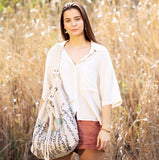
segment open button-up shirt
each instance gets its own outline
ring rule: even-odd
[[[112,104],[112,108],[120,105],[122,101],[117,80],[115,74],[109,54],[106,48],[103,46],[94,42],[91,42],[91,47],[90,52],[86,55],[76,64],[72,60],[66,51],[64,47],[65,42],[59,44],[62,50],[60,64],[60,76],[65,90],[73,107],[73,111],[77,114],[77,120],[99,121],[101,125],[102,119],[102,106],[108,105]],[[44,80],[42,97],[44,100],[48,93],[53,83],[51,79],[53,71],[52,64],[51,66],[53,55],[57,53],[55,53],[55,45],[49,50],[46,61],[45,73]]]

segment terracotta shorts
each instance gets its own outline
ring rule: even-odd
[[[79,136],[79,143],[77,147],[77,149],[97,149],[96,144],[97,146],[97,137],[100,130],[101,126],[98,121],[77,121]]]

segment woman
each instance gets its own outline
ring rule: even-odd
[[[107,146],[110,139],[110,134],[111,112],[113,106],[121,105],[121,99],[118,85],[113,68],[108,51],[105,47],[97,43],[89,22],[87,15],[82,5],[76,2],[72,3],[67,3],[63,8],[61,16],[61,31],[65,42],[61,43],[62,52],[61,56],[60,69],[60,75],[66,92],[73,107],[74,112],[76,113],[76,117],[79,131],[79,136],[80,140],[76,150],[77,150],[80,156],[80,160],[104,160],[104,151]],[[45,71],[45,74],[41,106],[49,90],[51,84],[49,76],[52,74]],[[70,153],[69,155],[56,160],[68,160],[72,157]],[[46,59],[46,69],[48,63]],[[52,54],[50,51],[48,54]]]

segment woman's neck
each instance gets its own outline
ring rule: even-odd
[[[78,47],[76,48],[83,47],[84,47],[90,43],[90,42],[83,37],[79,37],[81,36],[77,37],[70,37],[70,40],[69,40],[67,45],[70,47],[76,47],[74,48]]]

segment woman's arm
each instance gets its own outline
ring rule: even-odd
[[[111,123],[112,109],[112,105],[106,105],[102,107],[102,128],[108,130],[109,132],[111,128],[110,127]]]
[[[111,126],[110,128],[111,124],[112,109],[112,105],[106,105],[102,107],[102,127],[98,135],[97,140],[97,147],[100,147],[97,149],[102,150],[100,149],[105,149],[107,145],[108,144],[106,143],[110,141],[110,132]]]

